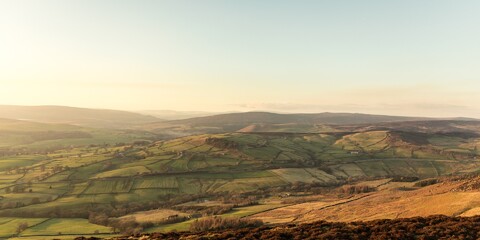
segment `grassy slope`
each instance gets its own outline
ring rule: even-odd
[[[79,108],[59,106],[12,106],[0,105],[0,118],[15,119],[23,119],[31,121],[47,123],[62,123],[93,127],[114,128],[132,126],[136,124],[142,124],[159,121],[159,119],[151,116],[131,112],[103,109],[95,109]]]
[[[107,233],[111,233],[111,229],[108,227],[93,224],[89,223],[87,219],[50,219],[45,221],[40,224],[33,226],[22,232],[20,236],[29,236],[46,235],[79,234],[90,234]]]
[[[285,206],[285,204],[272,203],[264,204],[244,207],[234,208],[233,211],[225,214],[219,215],[221,217],[246,217],[262,212],[272,209],[280,207]],[[175,230],[178,231],[188,231],[191,224],[196,219],[192,219],[187,221],[178,223],[162,225],[163,226],[153,227],[147,230],[149,232],[167,232]]]
[[[6,119],[0,119],[0,150],[5,149],[26,149],[32,151],[42,151],[50,149],[59,149],[74,146],[83,146],[93,144],[106,144],[127,143],[147,139],[155,139],[157,136],[151,133],[141,131],[125,130],[101,129],[75,126],[64,124],[50,124],[16,120]]]
[[[356,195],[342,200],[335,199],[333,200],[327,199],[320,201],[297,204],[280,208],[254,215],[251,218],[260,219],[266,222],[276,223],[287,222],[311,222],[320,220],[335,221],[345,221],[345,222],[366,220],[383,219],[405,218],[417,216],[426,216],[439,214],[453,216],[470,216],[478,212],[479,200],[480,194],[477,189],[462,191],[457,189],[463,184],[468,183],[470,179],[465,180],[441,183],[421,188],[412,188],[413,183],[405,183],[391,182],[381,186],[377,192]],[[402,189],[403,186],[411,189],[408,191]]]
[[[36,154],[4,157],[0,159],[0,191],[3,197],[0,201],[0,214],[35,213],[46,213],[53,209],[64,209],[81,208],[94,203],[102,203],[157,200],[159,195],[230,191],[236,193],[251,191],[264,187],[280,186],[299,181],[332,183],[338,180],[353,177],[368,177],[397,175],[408,176],[430,177],[479,168],[478,162],[471,159],[471,154],[480,139],[428,134],[427,144],[413,144],[410,139],[391,131],[373,131],[364,133],[342,134],[243,134],[239,133],[191,136],[142,146],[98,147],[81,147],[65,149],[44,154]],[[9,194],[4,193],[7,187],[13,188],[23,182],[32,192]],[[27,206],[11,209],[5,205],[21,202]],[[26,172],[6,171],[11,167],[25,167]],[[61,171],[53,173],[53,168],[62,166]],[[231,213],[243,216],[242,210]],[[175,228],[187,227],[184,222]],[[40,203],[32,204],[35,199],[39,199]]]
[[[406,176],[431,177],[469,169],[478,169],[478,162],[467,159],[468,155],[458,155],[454,158],[447,148],[441,155],[430,150],[440,146],[429,145],[421,148],[397,139],[389,138],[389,132],[371,132],[342,136],[310,134],[271,135],[265,134],[225,134],[192,136],[154,144],[147,146],[104,148],[100,147],[78,148],[56,152],[44,156],[40,155],[24,156],[25,160],[20,162],[8,158],[0,159],[0,163],[4,163],[4,170],[12,163],[27,167],[28,172],[19,174],[3,172],[0,186],[14,186],[20,179],[25,182],[32,181],[31,189],[34,193],[14,194],[5,194],[0,203],[21,201],[27,205],[37,197],[41,203],[16,209],[2,211],[46,211],[55,207],[66,208],[87,204],[93,200],[97,203],[108,203],[112,201],[153,200],[159,195],[172,194],[231,191],[240,192],[252,191],[264,187],[279,186],[299,181],[333,183],[340,179],[351,177],[367,177],[401,175]],[[59,165],[69,168],[53,174],[50,170]],[[462,146],[455,146],[466,151],[472,151]],[[351,153],[353,147],[357,147],[355,155]],[[476,142],[475,138],[463,141]],[[46,170],[42,173],[41,166],[45,166]],[[58,199],[52,203],[48,199]],[[401,155],[402,151],[410,154]],[[212,142],[206,139],[217,139]],[[225,144],[232,144],[229,148]]]

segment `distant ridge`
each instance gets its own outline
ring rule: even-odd
[[[232,124],[283,124],[287,123],[304,124],[361,124],[387,122],[407,121],[430,120],[433,118],[417,117],[391,116],[383,115],[376,115],[356,113],[330,113],[330,112],[306,114],[282,114],[266,112],[247,112],[243,113],[233,113],[187,119],[184,120],[170,121],[172,123],[176,123],[196,125],[209,125]]]
[[[92,127],[117,128],[127,127],[138,124],[142,124],[161,121],[161,119],[146,115],[125,111],[102,109],[97,109],[81,108],[61,106],[22,106],[0,105],[0,118],[31,121],[45,123],[60,123]]]
[[[208,112],[198,111],[186,111],[164,110],[144,110],[142,111],[136,111],[136,112],[141,114],[148,115],[160,118],[160,119],[169,120],[176,120],[193,118],[200,117],[204,117],[208,116],[217,115],[221,113]]]
[[[152,131],[158,133],[167,133],[177,136],[182,136],[209,133],[242,132],[326,132],[356,129],[356,130],[370,127],[379,128],[371,125],[383,125],[388,124],[383,128],[391,128],[390,124],[410,125],[407,123],[420,122],[455,121],[478,121],[477,119],[463,118],[439,118],[417,117],[395,116],[354,113],[334,113],[330,112],[318,113],[294,113],[288,114],[265,112],[245,112],[241,113],[229,113],[185,119],[165,121],[153,123],[143,124],[142,129]]]

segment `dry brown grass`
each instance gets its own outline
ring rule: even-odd
[[[180,212],[175,210],[167,209],[160,209],[156,210],[144,211],[131,214],[121,217],[123,218],[134,217],[136,221],[140,223],[151,222],[155,223],[156,222],[160,222],[164,220],[170,216],[177,215],[180,217],[187,216],[188,214]]]
[[[398,190],[399,183],[387,184],[381,191],[356,195],[351,198],[313,202],[293,205],[254,215],[251,218],[262,220],[271,223],[300,222],[311,222],[321,220],[346,222],[353,221],[365,221],[377,219],[390,219],[420,216],[426,216],[438,214],[453,216],[471,216],[480,213],[480,191],[467,191],[461,192],[456,190],[461,183],[459,182],[449,182],[447,183],[441,183],[410,191],[404,191]]]

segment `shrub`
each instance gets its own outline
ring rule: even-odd
[[[414,184],[414,187],[423,187],[435,184],[439,182],[438,179],[432,178],[430,179],[426,179],[419,181]]]
[[[353,194],[366,193],[376,191],[376,188],[374,187],[369,186],[365,185],[344,185],[346,186],[342,186],[339,191],[342,193],[349,194]]]
[[[211,217],[200,219],[195,220],[190,226],[190,230],[195,232],[204,231],[219,230],[228,229],[232,229],[249,228],[263,226],[263,222],[259,220],[246,219],[235,217],[221,218],[223,217],[214,216],[216,217]]]
[[[29,226],[27,222],[21,222],[23,223],[19,223],[17,227],[16,232],[18,234],[22,232],[28,228]]]

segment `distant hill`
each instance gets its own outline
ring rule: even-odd
[[[335,126],[335,129],[339,131],[352,131],[357,132],[361,131],[384,130],[389,130],[404,131],[422,133],[465,133],[469,134],[476,133],[480,133],[480,122],[479,120],[463,118],[456,118],[451,120],[445,120],[441,119],[435,120],[413,121],[395,122],[388,122],[369,124],[345,125],[339,126]]]
[[[243,113],[232,113],[201,117],[179,120],[175,120],[149,124],[145,124],[143,129],[159,132],[169,131],[174,132],[180,135],[185,135],[207,133],[236,132],[234,131],[251,132],[265,131],[268,132],[282,131],[291,132],[318,132],[320,125],[369,124],[387,122],[392,122],[422,120],[426,120],[429,118],[407,117],[361,114],[355,113],[328,113],[306,114],[283,114],[264,112],[247,112]]]
[[[420,120],[424,120],[429,118],[410,117],[377,115],[354,113],[331,113],[327,112],[323,113],[305,114],[283,114],[264,112],[246,112],[244,113],[236,113],[224,114],[174,121],[177,123],[185,123],[195,125],[211,125],[234,124],[241,124],[246,125],[258,123],[269,124],[284,124],[288,123],[305,124],[351,124],[374,123],[399,121]]]
[[[193,118],[210,116],[220,114],[218,113],[209,112],[197,111],[185,111],[163,110],[144,110],[142,111],[137,111],[138,113],[153,116],[161,119],[168,120],[176,120]]]
[[[479,121],[478,119],[464,118],[435,118],[376,115],[356,113],[331,113],[327,112],[323,113],[305,114],[284,114],[265,112],[246,112],[244,113],[232,113],[178,120],[174,120],[144,124],[138,129],[146,130],[178,137],[189,135],[209,133],[242,132],[279,132],[302,133],[334,132],[343,131],[362,131],[378,129],[417,131],[428,131],[432,132],[445,131],[449,132],[456,131],[462,132],[472,130],[472,127],[476,132]],[[458,124],[467,126],[461,126],[457,127]]]
[[[39,150],[44,151],[74,146],[84,146],[94,144],[106,144],[129,143],[137,141],[152,140],[158,139],[159,136],[148,132],[131,130],[111,129],[101,129],[55,123],[44,123],[7,119],[0,118],[0,156],[13,152],[17,152],[19,148],[26,152]]]
[[[0,118],[23,120],[46,123],[60,123],[91,127],[114,128],[120,128],[127,127],[138,124],[143,124],[151,122],[157,122],[161,120],[154,117],[141,114],[124,111],[101,109],[96,109],[80,108],[60,106],[20,106],[0,105]]]

